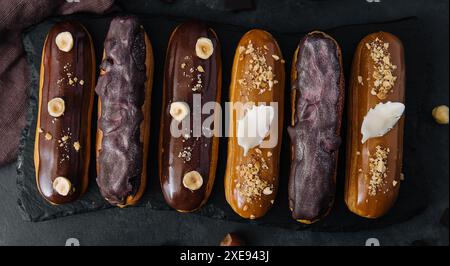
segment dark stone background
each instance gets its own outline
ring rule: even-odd
[[[429,193],[429,206],[423,213],[411,220],[382,229],[349,233],[324,233],[305,231],[295,231],[212,219],[195,215],[185,215],[170,211],[154,211],[146,208],[112,209],[36,223],[24,222],[20,217],[16,202],[17,196],[15,163],[0,169],[0,245],[64,245],[67,238],[78,238],[82,245],[157,245],[165,244],[184,245],[215,245],[229,230],[241,233],[250,245],[363,245],[367,238],[374,237],[379,239],[382,245],[408,245],[418,243],[434,245],[448,245],[448,187],[448,126],[439,126],[434,123],[430,114],[432,108],[438,104],[448,104],[448,1],[381,0],[381,3],[369,3],[365,0],[322,0],[284,1],[256,0],[256,10],[237,12],[230,12],[222,0],[175,0],[173,4],[168,4],[161,1],[118,1],[125,12],[141,14],[165,14],[206,20],[286,32],[298,32],[344,25],[388,21],[416,15],[423,25],[426,40],[423,52],[426,57],[427,85],[423,88],[426,92],[423,99],[422,124],[426,129],[421,131],[418,145],[423,163],[426,167],[426,189]]]

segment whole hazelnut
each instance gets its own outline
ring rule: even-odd
[[[435,107],[432,111],[432,115],[435,120],[438,124],[448,124],[449,122],[449,110],[448,106],[444,105],[442,105]]]
[[[234,233],[228,233],[220,243],[220,246],[243,246],[244,244],[243,240],[238,236]]]

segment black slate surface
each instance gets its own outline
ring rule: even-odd
[[[420,20],[413,18],[408,18],[385,23],[342,26],[324,31],[335,37],[342,47],[344,63],[347,79],[354,48],[362,37],[374,31],[383,30],[394,33],[402,39],[405,47],[407,72],[406,115],[404,158],[404,166],[406,179],[403,183],[398,201],[391,212],[383,218],[375,220],[366,220],[353,215],[346,209],[343,199],[343,161],[345,144],[342,145],[339,164],[337,197],[335,206],[329,216],[322,221],[311,226],[304,226],[292,221],[287,205],[287,178],[289,171],[287,134],[283,135],[283,156],[281,160],[280,190],[274,208],[262,219],[255,221],[246,221],[236,216],[224,201],[223,180],[225,160],[219,160],[215,186],[208,204],[195,214],[199,214],[210,217],[256,224],[271,225],[295,229],[309,229],[319,231],[350,231],[380,227],[401,222],[418,214],[427,206],[427,192],[424,188],[423,168],[416,145],[418,136],[422,129],[418,117],[421,108],[420,99],[422,99],[426,82],[421,74],[424,70],[425,60],[421,49],[423,40]],[[24,42],[32,69],[33,85],[30,89],[30,101],[28,113],[28,123],[23,132],[18,167],[19,204],[24,220],[39,221],[111,207],[101,198],[94,180],[95,170],[91,167],[91,182],[88,192],[79,200],[71,204],[60,206],[51,206],[44,201],[37,192],[34,179],[33,152],[37,90],[38,72],[43,41],[48,30],[59,18],[54,18],[38,25],[27,32],[24,37]],[[166,210],[170,209],[163,201],[158,180],[156,159],[160,108],[159,104],[161,97],[163,59],[170,32],[185,19],[173,17],[146,17],[141,18],[153,45],[155,56],[155,76],[152,100],[152,123],[149,168],[149,188],[138,207]],[[244,27],[213,23],[208,23],[217,32],[222,44],[223,68],[223,93],[222,104],[228,97],[229,76],[235,47],[241,35],[248,29]],[[97,53],[98,63],[102,45],[111,17],[77,16],[73,18],[82,22],[92,34]],[[298,42],[305,33],[299,32],[272,32],[281,46],[286,62],[287,71],[289,71],[291,58]],[[220,145],[220,158],[226,158],[226,139],[222,138]],[[289,92],[288,81],[286,91]]]

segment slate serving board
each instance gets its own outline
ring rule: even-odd
[[[289,171],[289,139],[285,129],[283,134],[280,181],[280,188],[274,206],[265,217],[254,221],[245,220],[235,214],[226,202],[223,189],[226,160],[227,138],[220,138],[219,155],[215,185],[210,198],[206,205],[195,213],[178,215],[201,215],[219,219],[236,221],[301,230],[307,229],[317,231],[353,231],[378,228],[410,219],[427,207],[427,193],[424,189],[424,174],[416,144],[421,127],[419,117],[426,79],[424,73],[426,65],[424,55],[421,51],[424,41],[421,24],[418,19],[412,17],[393,21],[373,24],[345,25],[330,29],[322,29],[335,38],[341,46],[346,79],[349,79],[349,72],[354,50],[359,41],[367,34],[381,30],[390,32],[398,36],[404,42],[407,80],[406,87],[406,116],[404,146],[404,171],[406,180],[402,182],[398,201],[390,212],[382,218],[371,220],[358,217],[347,210],[343,197],[344,183],[345,138],[340,149],[336,201],[331,213],[324,220],[309,226],[298,223],[292,219],[288,206],[287,186]],[[23,219],[35,222],[112,207],[100,195],[95,180],[95,163],[90,164],[90,184],[86,194],[73,203],[57,206],[50,205],[40,196],[35,183],[35,174],[33,162],[34,135],[36,124],[39,72],[42,49],[46,34],[54,23],[63,20],[76,20],[84,24],[92,36],[96,51],[97,65],[99,65],[103,42],[113,15],[107,16],[78,15],[74,16],[52,18],[33,27],[24,33],[23,41],[31,68],[32,84],[29,89],[29,104],[27,114],[27,123],[22,133],[17,169],[18,203]],[[162,92],[164,58],[169,37],[174,27],[187,20],[183,18],[162,16],[144,16],[141,20],[152,42],[155,59],[155,67],[151,114],[151,130],[148,169],[148,185],[147,190],[139,204],[135,208],[141,207],[162,210],[172,210],[165,204],[161,191],[157,168],[157,158]],[[242,35],[249,29],[243,26],[212,23],[207,24],[217,32],[222,46],[223,76],[222,107],[228,98],[228,91],[232,62],[237,43]],[[306,32],[271,32],[278,41],[286,61],[286,73],[290,73],[291,59],[299,41]],[[290,83],[287,79],[285,101],[289,104]],[[285,119],[290,117],[290,105],[286,104]],[[92,132],[95,133],[97,119],[93,118]],[[345,137],[346,121],[344,116],[342,129]],[[91,162],[95,162],[93,152]],[[93,115],[98,112],[94,108]]]

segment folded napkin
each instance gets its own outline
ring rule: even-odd
[[[23,49],[21,37],[22,31],[26,28],[33,25],[50,16],[70,14],[78,12],[86,12],[103,14],[112,10],[113,6],[114,0],[92,0],[88,1],[66,0],[0,0],[0,166],[11,162],[15,160],[17,156],[20,133],[25,124],[25,117],[28,93],[27,89],[30,85],[29,71],[24,50]]]

